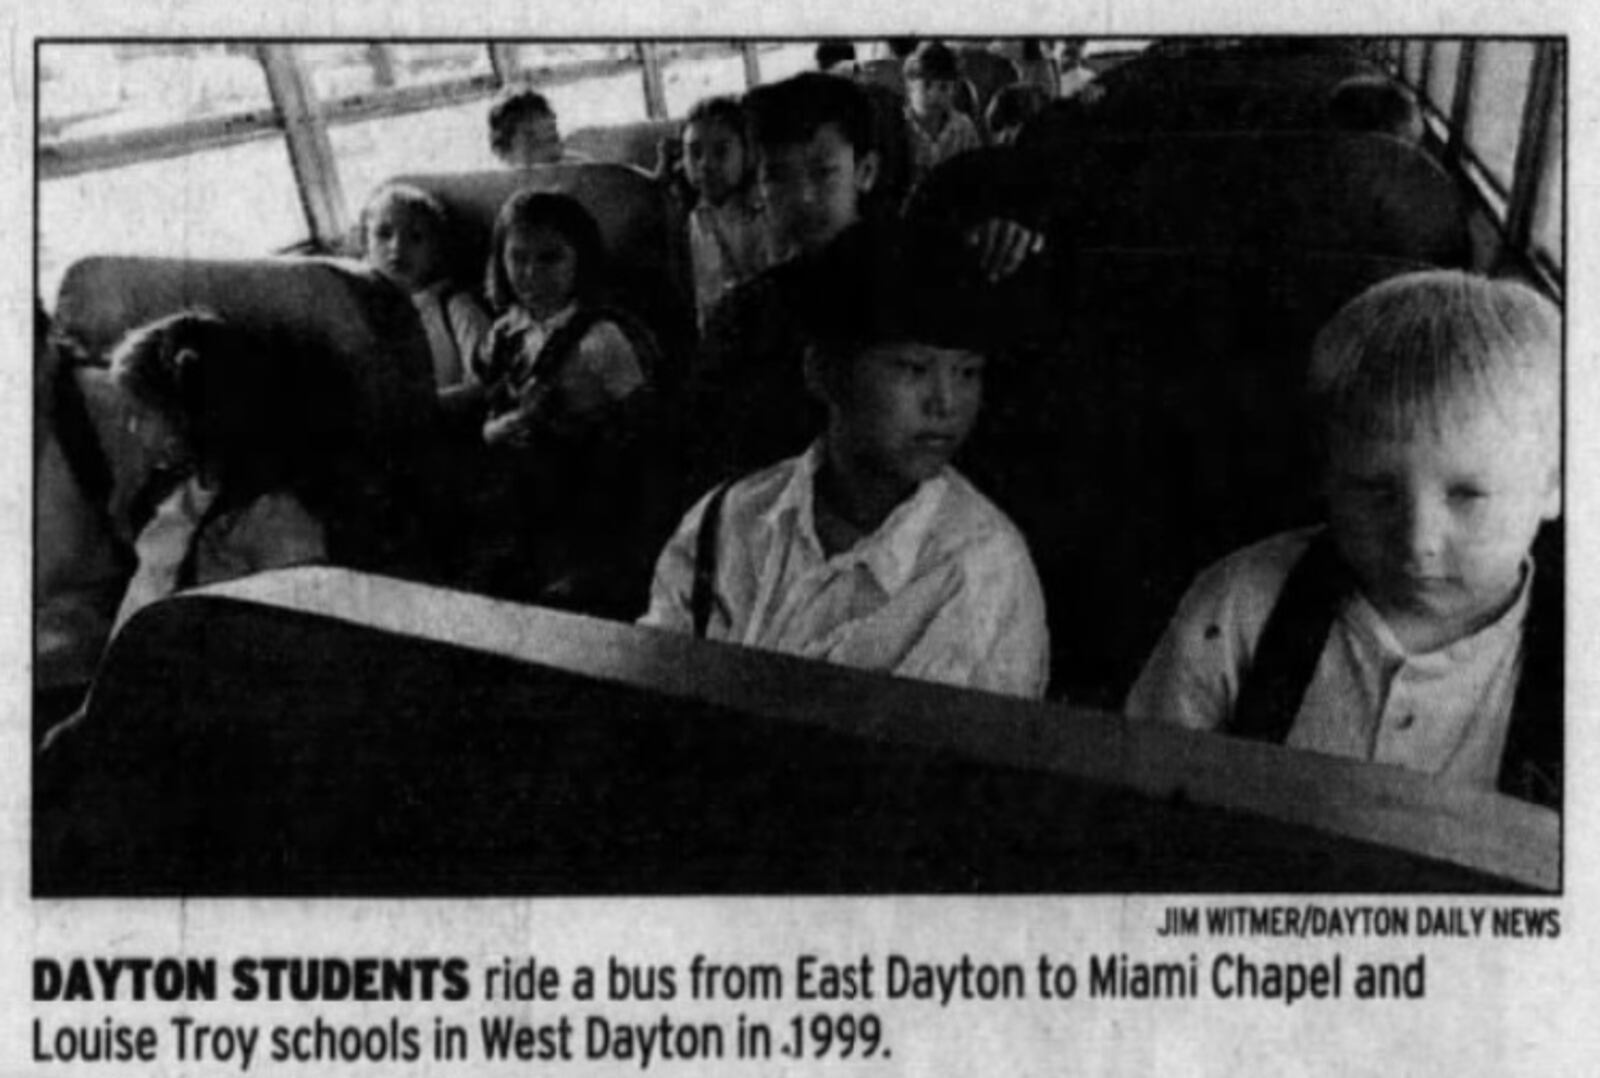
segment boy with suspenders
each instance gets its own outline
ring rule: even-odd
[[[1316,339],[1309,386],[1329,515],[1327,527],[1284,533],[1236,553],[1200,575],[1126,700],[1129,715],[1405,767],[1559,808],[1562,782],[1562,566],[1557,518],[1560,514],[1561,322],[1555,306],[1528,286],[1450,271],[1430,271],[1392,279],[1370,289],[1338,313]]]

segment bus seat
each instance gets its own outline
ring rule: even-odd
[[[575,129],[564,138],[566,150],[592,158],[596,161],[628,165],[651,171],[657,163],[659,143],[664,139],[680,138],[682,123],[678,120],[661,120],[609,126],[592,126]]]
[[[956,49],[958,68],[966,82],[970,84],[973,96],[971,115],[980,130],[986,130],[984,121],[989,103],[1000,89],[1017,82],[1020,77],[1015,64],[1009,59],[993,52],[984,46],[968,43]]]
[[[1445,171],[1421,149],[1382,135],[1323,132],[1218,133],[1162,133],[1134,136],[1080,135],[1046,144],[1000,148],[946,162],[923,182],[908,211],[922,220],[975,221],[994,214],[1031,222],[1049,231],[1051,245],[1063,250],[1101,246],[1218,249],[1234,248],[1322,250],[1464,267],[1471,257],[1465,203]]]
[[[613,281],[625,301],[655,329],[674,371],[686,354],[693,324],[683,231],[674,220],[663,187],[640,170],[626,165],[597,162],[563,162],[524,169],[406,175],[394,180],[423,188],[442,200],[465,233],[461,247],[476,254],[477,265],[486,265],[493,222],[508,197],[523,189],[560,193],[572,197],[594,216],[606,247]]]
[[[903,99],[906,93],[906,85],[903,70],[903,61],[892,57],[880,57],[859,63],[856,70],[856,77],[859,82],[882,86],[898,94]]]
[[[1055,315],[1062,322],[1055,342],[992,368],[985,412],[960,464],[1022,528],[1040,572],[1051,617],[1054,688],[1069,699],[1097,706],[1116,706],[1196,573],[1232,550],[1279,530],[1318,521],[1317,484],[1299,395],[1313,334],[1329,314],[1373,282],[1423,266],[1419,262],[1325,252],[1100,248],[1057,254]]]
[[[56,330],[82,348],[91,361],[73,372],[114,479],[111,510],[120,530],[131,537],[142,523],[131,518],[151,470],[127,428],[124,401],[99,364],[127,331],[187,307],[204,306],[266,340],[282,358],[286,377],[304,381],[311,436],[327,439],[331,468],[376,499],[351,505],[350,529],[335,529],[352,543],[335,555],[354,564],[371,564],[387,541],[369,533],[357,516],[384,503],[398,513],[410,486],[409,463],[424,455],[437,421],[429,350],[414,308],[403,293],[359,263],[330,259],[280,258],[243,261],[211,261],[117,256],[88,258],[72,265],[63,279],[56,308]]]
[[[1457,890],[1556,886],[1559,817],[1494,795],[1442,797],[1425,779],[1382,768],[855,670],[332,569],[279,571],[176,598],[141,611],[112,645],[84,718],[35,763],[32,883],[35,896],[615,895],[950,892]]]

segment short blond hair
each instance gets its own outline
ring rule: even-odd
[[[1408,438],[1421,431],[1439,432],[1461,406],[1487,404],[1502,410],[1531,404],[1538,409],[1533,415],[1551,432],[1553,445],[1559,444],[1562,337],[1562,315],[1555,303],[1527,284],[1452,270],[1433,270],[1397,276],[1370,288],[1342,308],[1319,333],[1313,346],[1308,385],[1311,410],[1323,436]]]

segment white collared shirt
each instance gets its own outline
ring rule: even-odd
[[[592,324],[579,341],[572,358],[562,366],[555,386],[561,394],[563,411],[572,416],[588,415],[609,402],[621,400],[645,384],[647,377],[634,347],[615,322],[603,319]],[[521,307],[512,307],[495,322],[480,352],[475,378],[491,383],[505,378],[519,392],[533,374],[534,363],[550,338],[574,317],[578,308],[575,301],[546,319],[538,320]],[[519,342],[509,371],[489,371],[482,362],[484,355],[494,355],[497,340],[508,335]]]
[[[1521,664],[1521,643],[1532,572],[1531,562],[1516,600],[1502,616],[1470,636],[1429,653],[1408,654],[1372,605],[1357,593],[1345,601],[1334,623],[1285,744],[1298,748],[1411,768],[1479,788],[1495,788]],[[1166,720],[1197,729],[1217,729],[1231,716],[1267,620],[1292,569],[1304,553],[1316,529],[1281,534],[1231,555],[1196,579],[1129,696],[1125,709],[1131,716]]]
[[[815,530],[814,487],[823,451],[819,442],[805,453],[737,482],[727,493],[718,529],[714,608],[707,634],[712,638],[871,670],[1025,696],[1042,696],[1048,682],[1048,635],[1040,583],[1021,534],[1001,512],[952,468],[925,482],[872,533],[846,551],[827,557]],[[692,631],[691,598],[696,541],[709,495],[689,512],[658,560],[649,610],[639,624]]]

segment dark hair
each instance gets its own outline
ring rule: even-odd
[[[825,71],[842,62],[854,62],[857,58],[857,52],[853,43],[845,39],[825,39],[816,46],[814,56],[817,67]]]
[[[575,299],[592,299],[603,279],[605,254],[604,243],[596,220],[578,201],[567,195],[523,189],[511,196],[502,206],[496,218],[491,238],[489,262],[486,273],[487,298],[494,311],[503,311],[515,304],[515,294],[504,268],[504,248],[511,233],[543,226],[554,229],[572,245],[576,256]]]
[[[731,129],[742,139],[746,138],[745,125],[745,110],[738,97],[731,95],[722,95],[700,99],[688,112],[683,125],[685,129],[691,124],[700,123],[704,124],[715,123],[725,125]]]
[[[222,492],[231,499],[248,499],[272,489],[294,485],[311,471],[305,458],[307,427],[298,421],[296,380],[266,342],[207,309],[192,307],[131,330],[114,348],[110,361],[112,381],[133,401],[168,418],[184,436],[196,458],[217,475]]]
[[[986,353],[997,341],[986,306],[990,292],[977,279],[970,253],[946,239],[913,233],[905,226],[883,223],[854,227],[796,267],[796,309],[807,341],[827,356],[845,360],[875,345],[906,341]]]
[[[916,51],[919,43],[917,38],[908,36],[886,38],[886,40],[890,53],[895,58],[903,61]]]
[[[852,81],[816,72],[806,72],[779,82],[758,86],[747,94],[744,100],[749,145],[760,150],[808,142],[820,129],[829,124],[835,125],[858,157],[873,149],[871,106],[863,90]]]
[[[955,53],[941,42],[931,41],[923,44],[905,61],[904,75],[907,80],[942,81],[958,81],[961,76]]]
[[[504,89],[491,106],[488,117],[490,148],[499,157],[509,152],[517,131],[522,125],[535,118],[546,117],[554,118],[555,113],[547,98],[542,94],[525,86],[515,86]]]
[[[1034,83],[1015,83],[1001,88],[990,102],[985,119],[988,130],[993,133],[1019,126],[1045,108],[1049,101],[1049,93]]]
[[[1381,75],[1364,75],[1347,78],[1335,87],[1329,98],[1327,112],[1330,124],[1338,130],[1382,133],[1404,138],[1414,138],[1419,133],[1420,115],[1414,98],[1402,86]]]

